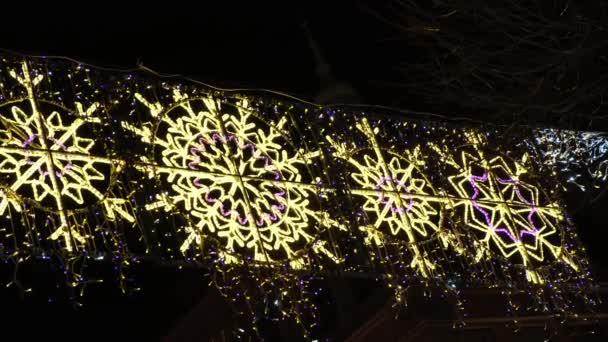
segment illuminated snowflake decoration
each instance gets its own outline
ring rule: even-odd
[[[417,246],[417,242],[427,239],[433,234],[440,231],[441,213],[441,204],[444,200],[436,195],[430,183],[418,168],[424,163],[418,158],[419,149],[414,150],[407,159],[393,152],[382,150],[377,143],[376,136],[377,131],[372,130],[367,120],[363,119],[357,124],[357,128],[365,134],[369,140],[372,148],[358,151],[354,146],[349,146],[335,142],[331,137],[327,138],[337,151],[337,156],[346,160],[355,170],[350,174],[354,184],[350,191],[353,195],[363,197],[364,201],[362,207],[370,221],[369,225],[360,227],[366,234],[366,244],[382,245],[386,243],[386,235],[407,241],[414,256],[410,264],[424,276],[430,276],[429,271],[435,267]]]
[[[102,184],[106,177],[97,169],[100,164],[110,165],[114,163],[107,158],[92,156],[90,152],[95,144],[94,140],[79,136],[79,132],[85,125],[99,123],[99,118],[95,116],[99,106],[96,102],[86,109],[81,103],[75,102],[76,109],[68,115],[65,108],[36,98],[35,93],[44,76],[40,74],[33,78],[26,62],[24,62],[20,73],[12,69],[9,74],[27,90],[27,97],[16,99],[5,105],[0,105],[0,171],[4,176],[0,185],[0,214],[5,213],[9,206],[20,212],[24,201],[30,201],[59,216],[60,226],[50,235],[51,239],[62,239],[68,252],[84,245],[88,236],[79,230],[78,225],[69,220],[73,207],[86,204],[82,193],[87,193],[103,204],[108,218],[114,219],[117,214],[129,220],[135,219],[122,208],[123,199],[107,198],[96,186]],[[41,104],[54,108],[48,115],[41,107]]]
[[[136,133],[143,141],[156,146],[155,160],[139,167],[151,176],[162,175],[171,185],[171,193],[157,196],[156,202],[148,205],[149,209],[162,208],[168,209],[180,205],[191,219],[191,226],[186,227],[187,237],[181,246],[182,252],[186,252],[195,243],[200,246],[206,236],[210,235],[220,240],[225,249],[228,261],[238,262],[238,257],[252,257],[255,261],[268,262],[284,260],[295,260],[291,265],[299,264],[298,257],[310,243],[313,248],[333,258],[333,254],[328,251],[322,243],[314,243],[320,227],[326,223],[323,214],[309,208],[312,195],[316,194],[317,186],[303,182],[301,173],[309,158],[316,157],[315,153],[305,154],[301,151],[290,153],[291,147],[281,133],[287,121],[284,117],[274,125],[268,125],[256,118],[246,99],[240,99],[236,106],[223,105],[237,111],[233,114],[223,113],[222,103],[208,97],[189,98],[175,89],[173,96],[175,103],[166,109],[160,103],[150,103],[140,94],[136,95],[137,99],[149,108],[152,116],[160,120],[153,133],[150,127],[137,128],[125,123],[126,128]]]
[[[490,250],[495,249],[504,257],[521,264],[526,268],[528,280],[535,283],[542,283],[543,279],[534,269],[538,264],[546,260],[548,255],[554,259],[563,261],[574,269],[578,269],[562,246],[563,231],[560,226],[564,219],[562,211],[556,203],[550,202],[537,186],[526,181],[528,172],[524,166],[529,158],[525,154],[521,163],[499,155],[486,156],[479,145],[480,138],[474,133],[469,133],[470,142],[475,144],[461,148],[459,159],[451,153],[434,147],[457,173],[447,177],[455,193],[450,199],[454,208],[460,210],[465,225],[477,231],[477,260],[490,256]]]

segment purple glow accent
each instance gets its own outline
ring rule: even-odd
[[[274,221],[277,220],[277,215],[273,214],[275,213],[269,213],[271,214],[266,213],[265,215],[270,218],[270,219]]]
[[[406,213],[410,213],[409,212],[413,206],[413,201],[412,196],[409,196],[409,199],[408,203],[407,208],[399,207],[394,206],[388,199],[385,200],[384,192],[379,195],[379,201],[386,205],[390,205],[391,212],[394,213],[396,212],[403,213],[404,209]],[[381,188],[380,187],[388,181],[390,181],[398,185],[398,189],[404,189],[408,195],[410,195],[409,189],[402,181],[396,180],[391,177],[387,177],[381,176],[380,179],[373,189],[377,190]]]
[[[213,203],[217,201],[217,199],[211,198],[209,197],[209,193],[208,191],[205,195],[205,200],[210,203]],[[222,207],[223,209],[223,204]]]
[[[488,173],[486,172],[481,176],[471,175],[468,180],[472,187],[473,187],[474,193],[471,199],[474,208],[480,212],[481,212],[484,217],[487,226],[495,231],[505,233],[513,242],[518,242],[521,240],[516,237],[506,228],[500,228],[493,226],[488,212],[479,205],[476,200],[479,194],[479,189],[477,186],[476,181],[486,182],[488,179]],[[506,180],[498,178],[498,181],[502,183],[514,183],[516,193],[519,199],[528,205],[532,207],[532,210],[528,216],[528,221],[533,230],[534,231],[524,230],[520,231],[520,238],[525,234],[535,236],[538,234],[538,230],[532,219],[533,214],[538,210],[535,205],[525,199],[521,194],[517,184],[517,180],[511,179]]]
[[[28,139],[23,142],[21,146],[25,148],[36,138],[38,134],[32,134]]]
[[[535,236],[538,234],[538,229],[535,225],[533,221],[532,216],[537,212],[537,208],[532,202],[528,202],[521,193],[518,181],[514,179],[505,180],[498,178],[499,181],[503,183],[513,183],[516,193],[517,197],[522,201],[528,205],[532,207],[532,209],[528,215],[527,219],[531,227],[534,227],[532,232],[525,230],[520,233],[523,238],[523,234],[527,234]]]
[[[73,165],[70,161],[59,171],[54,172],[57,177],[63,177],[68,171],[72,169]],[[32,134],[26,140],[22,142],[21,146],[26,149],[31,145],[31,144],[38,136],[38,134]],[[51,141],[55,145],[60,147],[63,151],[67,152],[67,148],[64,144],[60,143],[53,137],[47,137],[47,140]],[[26,162],[28,165],[32,165],[35,163],[30,158],[30,153],[26,152]],[[48,171],[44,171],[41,166],[40,168],[39,166],[38,171],[41,176],[46,177],[49,173]]]
[[[189,149],[190,154],[196,159],[187,164],[190,169],[196,169],[201,162],[201,158],[200,154],[207,151],[205,144],[214,145],[219,142],[224,143],[231,141],[235,142],[240,149],[243,150],[250,148],[252,154],[256,160],[263,160],[265,169],[271,166],[270,158],[260,153],[260,157],[255,157],[258,151],[253,143],[243,143],[233,134],[222,135],[217,133],[212,133],[210,141],[201,136],[198,140],[199,145]],[[280,202],[279,197],[284,199],[286,191],[282,190],[273,194],[279,205],[271,205],[271,212],[262,212],[260,219],[255,220],[256,226],[263,226],[265,217],[272,222],[276,222],[279,218],[274,211],[281,211],[285,210],[285,205]],[[221,202],[219,208],[222,216],[227,217],[236,216],[238,222],[245,226],[249,221],[248,217],[235,210],[226,210]],[[210,196],[210,189],[201,183],[201,179],[196,178],[192,181],[196,187],[203,188],[207,188],[205,195],[205,200],[209,203],[214,203],[219,200]],[[265,170],[272,175],[275,180],[279,180],[282,175],[278,170]]]
[[[221,203],[220,206],[220,211],[223,216],[227,217],[231,215],[232,211],[225,211],[223,203]]]

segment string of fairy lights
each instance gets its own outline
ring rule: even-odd
[[[569,130],[547,129],[536,130],[534,139],[546,166],[557,169],[568,184],[572,184],[582,191],[595,191],[602,188],[608,181],[608,134],[597,132],[578,132]]]
[[[314,299],[320,290],[313,280],[333,270],[374,273],[394,290],[396,302],[407,301],[407,288],[414,283],[443,287],[458,299],[459,289],[469,287],[500,287],[507,296],[524,288],[543,311],[573,312],[581,309],[573,303],[582,298],[589,308],[593,307],[588,263],[560,197],[563,190],[555,169],[567,170],[575,162],[579,168],[588,161],[593,179],[606,181],[607,157],[606,136],[569,133],[563,138],[553,130],[521,131],[517,145],[502,137],[496,128],[466,127],[445,123],[406,119],[385,113],[319,107],[272,94],[268,96],[222,91],[184,81],[163,79],[143,73],[110,72],[59,59],[1,57],[0,68],[0,249],[3,259],[16,263],[50,252],[68,261],[76,257],[110,259],[122,271],[141,256],[206,265],[216,286],[257,331],[260,321],[290,319],[300,324],[305,336],[311,336],[320,318]],[[75,289],[88,282],[82,270],[65,261],[68,283]],[[567,148],[566,138],[582,144],[593,144],[594,151],[581,147]],[[462,300],[457,300],[459,311],[467,314]]]

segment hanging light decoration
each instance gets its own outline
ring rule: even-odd
[[[315,300],[320,290],[313,280],[336,270],[374,274],[394,290],[396,303],[404,302],[409,285],[440,286],[455,297],[466,287],[500,287],[506,294],[527,288],[539,308],[563,312],[582,310],[573,303],[581,298],[593,307],[587,260],[560,197],[562,181],[555,177],[554,169],[590,163],[595,179],[605,179],[606,153],[604,137],[573,133],[567,135],[572,142],[595,145],[593,152],[578,147],[569,158],[562,149],[565,143],[554,130],[522,131],[518,144],[505,143],[496,127],[464,127],[451,123],[414,120],[387,113],[371,113],[309,104],[269,94],[254,95],[225,91],[190,82],[152,77],[148,74],[109,72],[57,59],[3,57],[0,64],[0,253],[17,264],[31,257],[54,255],[64,261],[69,286],[79,288],[89,281],[71,260],[75,258],[111,260],[118,268],[122,286],[129,286],[123,271],[143,257],[202,264],[212,274],[213,284],[250,320],[255,331],[263,320],[293,319],[308,337],[320,319]],[[464,312],[463,301],[457,300],[460,311]],[[590,158],[580,159],[583,149]]]

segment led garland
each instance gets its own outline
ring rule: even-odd
[[[458,173],[447,177],[454,193],[450,197],[452,206],[462,212],[464,224],[482,233],[476,260],[489,256],[490,245],[495,246],[503,257],[510,258],[517,255],[526,269],[528,280],[534,283],[542,283],[543,279],[534,270],[533,262],[544,262],[546,251],[555,259],[559,259],[578,272],[579,268],[568,255],[569,252],[560,245],[556,245],[554,241],[561,243],[562,239],[557,228],[564,219],[563,212],[556,203],[541,203],[541,191],[535,186],[523,180],[528,172],[523,165],[529,157],[524,154],[522,163],[511,161],[500,155],[487,157],[480,146],[481,139],[476,133],[472,132],[467,135],[472,145],[461,147],[460,159],[434,145],[435,150],[442,155],[445,161]]]
[[[365,114],[320,109],[301,104],[299,108],[246,95],[231,95],[192,85],[161,83],[142,77],[107,75],[65,62],[4,59],[0,69],[0,214],[6,228],[0,229],[0,250],[18,263],[39,252],[55,252],[64,259],[71,288],[88,283],[84,274],[71,266],[77,258],[110,259],[120,271],[143,255],[202,263],[212,272],[214,283],[227,298],[249,313],[254,329],[262,318],[294,318],[308,335],[308,326],[318,319],[310,278],[323,277],[326,270],[372,271],[385,276],[400,303],[408,286],[416,281],[442,285],[455,294],[453,278],[467,279],[469,270],[452,270],[455,260],[474,263],[479,270],[469,276],[489,280],[483,286],[510,286],[517,278],[502,279],[517,266],[523,266],[529,284],[588,280],[584,257],[574,254],[576,237],[561,206],[528,176],[534,168],[527,152],[520,161],[487,152],[490,144],[475,131],[451,128],[440,124],[408,125],[414,144],[402,136],[405,120],[368,120]],[[524,140],[524,150],[537,153],[530,145],[549,146],[539,152],[551,168],[567,166],[567,158],[556,152],[554,131],[542,131],[533,139]],[[600,137],[583,138],[584,143],[595,141],[591,173],[598,181],[605,178],[606,154]],[[370,267],[353,256],[363,247],[373,261]],[[61,74],[74,87],[69,91],[53,83]],[[556,294],[552,300],[558,308],[569,307],[571,303]],[[500,276],[484,265],[490,261],[504,270]]]
[[[554,170],[559,172],[566,183],[573,184],[583,191],[599,188],[608,181],[608,135],[596,132],[578,132],[566,130],[548,129],[539,129],[534,132],[533,144],[529,144],[533,148],[537,148],[540,152],[543,164]]]
[[[158,165],[144,157],[137,167],[152,177],[159,174],[166,175],[166,181],[172,184],[173,195],[157,194],[156,202],[146,205],[147,209],[170,208],[180,202],[195,221],[192,227],[186,227],[188,236],[179,249],[184,252],[195,242],[200,245],[205,234],[214,234],[223,241],[228,260],[236,261],[234,254],[240,249],[250,250],[253,260],[264,262],[274,262],[276,257],[271,254],[280,255],[281,259],[296,259],[301,252],[292,246],[299,244],[301,248],[315,242],[317,228],[309,220],[324,224],[321,214],[308,208],[309,196],[317,191],[316,185],[303,183],[299,167],[318,154],[314,152],[304,155],[300,152],[290,156],[285,148],[277,142],[282,139],[281,133],[286,123],[286,118],[282,118],[276,125],[263,130],[252,122],[252,111],[245,98],[238,103],[236,115],[223,114],[220,103],[209,97],[191,99],[174,89],[174,104],[165,110],[160,103],[149,103],[141,94],[135,94],[136,99],[149,108],[151,117],[160,123],[152,129],[146,126],[139,128],[123,122],[124,127],[136,133],[145,142],[161,148]],[[335,260],[335,256],[321,244],[317,243],[312,247]],[[205,107],[197,112],[192,108],[197,101]],[[301,267],[302,260],[293,260],[293,267]],[[153,135],[161,130],[167,134],[163,137]]]
[[[347,160],[355,169],[351,176],[355,183],[350,190],[351,194],[365,198],[362,208],[370,217],[371,224],[359,227],[365,232],[367,244],[384,245],[383,234],[403,235],[409,244],[409,248],[413,255],[410,266],[414,268],[424,277],[428,277],[434,267],[433,262],[424,256],[417,244],[418,239],[427,238],[431,233],[439,231],[441,223],[441,214],[434,204],[446,202],[444,198],[438,197],[426,177],[417,169],[416,164],[390,151],[382,151],[376,139],[375,132],[370,126],[365,118],[355,126],[369,139],[369,152],[365,151],[359,152],[352,146],[338,143],[327,135],[327,139],[337,151],[336,156]],[[418,149],[412,153],[412,160],[417,160]]]
[[[67,199],[78,205],[83,205],[83,191],[93,195],[105,208],[107,217],[113,219],[119,216],[132,222],[135,218],[122,207],[127,200],[109,197],[94,185],[108,178],[95,167],[100,164],[112,165],[117,172],[121,166],[121,162],[115,162],[108,158],[91,155],[90,151],[95,143],[93,139],[79,136],[79,131],[84,125],[99,123],[100,119],[95,114],[99,105],[95,102],[85,109],[81,103],[75,102],[77,110],[69,112],[72,117],[69,124],[64,124],[65,116],[60,113],[65,109],[60,107],[48,114],[41,111],[35,96],[36,88],[45,77],[41,74],[31,77],[27,62],[23,62],[20,75],[16,70],[10,70],[11,77],[27,90],[27,97],[14,99],[1,107],[9,107],[12,116],[2,116],[0,123],[0,172],[10,176],[4,189],[0,204],[0,215],[5,212],[9,204],[17,211],[21,211],[24,201],[32,201],[43,206],[48,203],[59,218],[59,224],[49,237],[54,240],[61,238],[67,251],[71,252],[76,248],[83,248],[87,243],[87,233],[78,230],[78,225],[69,224],[69,218],[77,213],[67,207]],[[15,104],[28,102],[30,112],[28,113]]]

